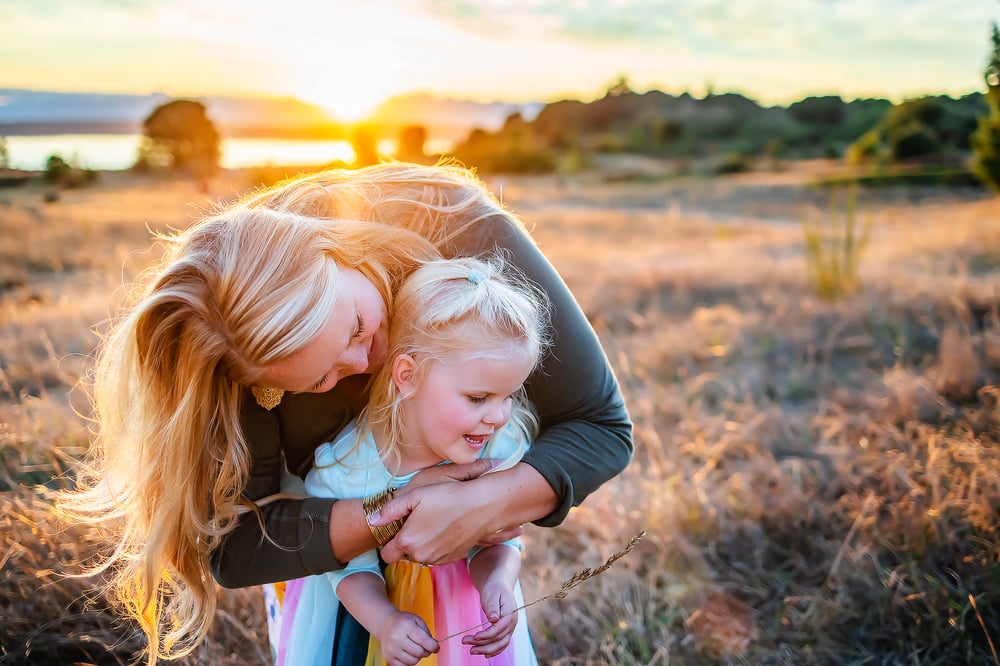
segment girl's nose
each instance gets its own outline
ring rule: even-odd
[[[495,427],[499,427],[505,424],[509,420],[511,412],[511,407],[510,400],[506,400],[490,409],[484,418],[485,422]]]

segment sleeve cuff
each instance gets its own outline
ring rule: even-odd
[[[336,500],[324,498],[310,497],[303,500],[299,523],[299,543],[304,545],[301,554],[303,564],[308,571],[314,575],[342,569],[345,565],[335,558],[330,540],[330,517],[332,507]]]

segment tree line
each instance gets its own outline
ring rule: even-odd
[[[631,89],[625,77],[613,82],[602,97],[589,103],[566,99],[548,104],[530,121],[515,113],[497,131],[474,129],[448,155],[483,172],[541,173],[572,170],[585,166],[588,156],[600,153],[629,153],[674,160],[682,165],[699,161],[717,172],[744,171],[760,159],[843,158],[853,164],[889,165],[920,164],[971,169],[984,183],[1000,191],[1000,32],[994,23],[990,58],[984,73],[986,93],[974,92],[956,99],[945,95],[928,95],[894,104],[886,99],[858,99],[846,101],[837,96],[811,96],[786,106],[765,107],[738,93],[708,94],[698,99],[687,93],[673,95],[657,90],[639,93]],[[220,164],[220,135],[202,103],[191,100],[173,100],[156,108],[144,122],[144,136],[135,168],[142,170],[168,169],[190,173],[205,190]],[[356,167],[380,161],[377,146],[381,137],[377,127],[359,124],[351,135]],[[396,158],[417,161],[437,159],[424,153],[425,128],[411,125],[399,131]]]

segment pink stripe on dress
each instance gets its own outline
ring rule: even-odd
[[[285,591],[281,605],[281,630],[279,642],[279,649],[276,659],[276,666],[284,666],[285,656],[289,642],[289,637],[294,621],[295,614],[305,581],[303,578],[287,581]]]
[[[461,643],[463,636],[481,631],[489,622],[481,608],[480,596],[469,574],[466,560],[461,560],[453,563],[431,567],[434,592],[434,608],[437,637],[443,638],[459,631],[463,633],[440,643],[440,650],[437,656],[439,666],[514,666],[513,650],[509,649],[490,659],[469,653],[470,646]]]

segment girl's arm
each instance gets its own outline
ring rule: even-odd
[[[464,636],[462,640],[464,644],[472,646],[470,650],[471,654],[480,654],[488,658],[497,655],[508,646],[517,622],[516,602],[514,594],[514,588],[518,579],[521,563],[520,550],[510,545],[501,544],[479,550],[470,562],[469,569],[473,582],[480,594],[482,609],[492,625],[472,635]]]

